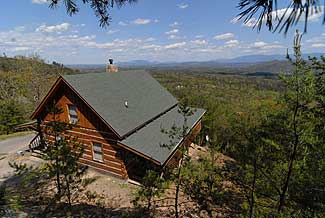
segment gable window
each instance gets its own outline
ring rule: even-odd
[[[102,146],[102,144],[101,143],[93,142],[93,159],[99,161],[103,161]]]
[[[69,122],[72,123],[77,123],[78,121],[77,109],[76,106],[72,105],[68,105],[69,115]]]

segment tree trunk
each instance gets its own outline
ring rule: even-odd
[[[292,154],[290,160],[288,168],[288,171],[284,185],[281,192],[279,201],[278,212],[280,212],[282,211],[285,204],[287,189],[288,191],[289,184],[293,169],[294,162],[296,155],[298,144],[298,143],[294,145],[294,149]]]
[[[278,212],[280,212],[282,211],[285,204],[286,196],[286,194],[288,190],[289,184],[293,169],[295,159],[296,159],[297,150],[299,143],[299,136],[297,128],[297,119],[299,107],[299,88],[298,79],[296,75],[296,82],[297,80],[296,89],[296,96],[294,113],[293,118],[293,124],[294,138],[294,142],[292,154],[291,154],[288,167],[288,170],[284,185],[282,188],[282,191],[280,195],[279,203],[278,208]]]
[[[58,194],[61,195],[61,190],[60,177],[60,173],[58,165],[58,160],[56,157],[56,178],[57,184]]]
[[[254,213],[255,199],[254,195],[256,182],[257,166],[256,160],[254,160],[254,164],[253,177],[252,186],[251,188],[250,205],[249,218],[254,218]]]
[[[69,207],[71,208],[71,195],[70,188],[69,179],[67,178],[65,179],[66,181],[67,195]]]
[[[175,195],[175,218],[179,218],[178,207],[179,194],[181,182],[181,171],[183,163],[184,157],[184,148],[182,148],[182,154],[180,162],[178,169],[177,178],[176,190]]]

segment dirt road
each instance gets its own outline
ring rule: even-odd
[[[21,136],[0,141],[0,183],[13,173],[13,169],[9,166],[8,162],[11,161],[17,157],[17,151],[23,150],[27,150],[29,142],[32,140],[35,135],[36,134],[29,134],[31,135]]]

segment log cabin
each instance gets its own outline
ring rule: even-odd
[[[74,123],[73,129],[65,131],[70,135],[76,136],[78,141],[84,146],[85,151],[79,162],[83,164],[100,171],[108,173],[120,178],[138,180],[144,175],[145,170],[151,167],[160,168],[177,164],[180,146],[188,146],[201,129],[201,120],[206,110],[195,108],[193,114],[186,119],[187,137],[172,140],[162,129],[168,130],[175,126],[181,128],[184,124],[184,118],[179,112],[179,102],[147,72],[137,70],[123,71],[118,71],[116,67],[109,66],[104,73],[90,73],[60,76],[31,116],[32,119],[38,119],[39,133],[35,139],[44,138],[50,141],[52,136],[42,133],[42,127],[52,119],[46,108],[53,102],[64,111],[59,116],[60,121]],[[161,146],[172,143],[173,147]]]

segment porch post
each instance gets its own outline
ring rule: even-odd
[[[45,146],[44,139],[42,131],[41,124],[42,121],[38,116],[37,121],[37,129],[40,139],[40,147],[42,150]]]

